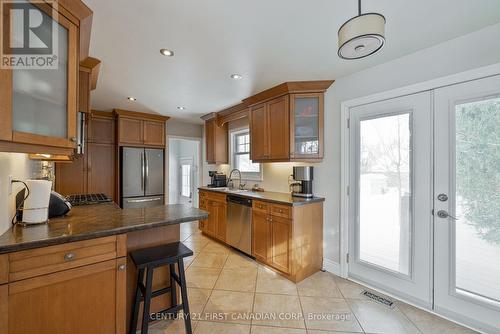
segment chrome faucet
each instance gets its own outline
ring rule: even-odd
[[[230,183],[231,184],[233,185],[229,188],[234,188],[234,182],[232,176],[233,172],[237,172],[239,176],[239,180],[238,187],[240,190],[243,190],[246,184],[242,184],[242,180],[241,173],[239,169],[232,169],[229,175],[228,187]]]

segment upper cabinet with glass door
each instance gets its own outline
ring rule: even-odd
[[[78,77],[79,62],[82,54],[79,35],[82,19],[91,12],[85,5],[84,11],[70,12],[80,1],[67,1],[68,8],[50,2],[36,1],[17,2],[9,7],[4,7],[4,20],[8,21],[9,29],[3,29],[4,39],[8,37],[8,42],[3,45],[8,47],[2,49],[4,60],[6,55],[15,62],[6,67],[4,62],[0,71],[0,117],[2,121],[0,132],[0,148],[5,151],[31,152],[35,153],[66,152],[70,153],[75,148],[77,135]],[[2,22],[5,28],[7,22]]]
[[[249,118],[251,145],[250,152],[252,161],[259,162],[306,161],[314,162],[322,160],[324,148],[323,132],[324,120],[324,92],[332,85],[334,81],[309,81],[305,82],[287,82],[243,100],[250,105]]]
[[[324,114],[323,105],[324,98],[322,93],[316,93],[312,94],[292,94],[290,97],[290,130],[291,134],[290,157],[293,159],[321,159],[323,156],[323,120]]]

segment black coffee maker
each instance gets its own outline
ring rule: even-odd
[[[313,166],[294,166],[293,169],[293,176],[292,174],[294,180],[300,182],[300,191],[293,191],[291,196],[299,197],[310,198],[314,197],[312,188],[313,174]]]
[[[218,171],[209,171],[209,176],[211,179],[211,183],[207,186],[210,187],[226,187],[227,185],[227,178],[225,174],[217,172]]]

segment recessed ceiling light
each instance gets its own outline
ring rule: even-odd
[[[134,97],[130,96],[126,98],[130,101],[134,101],[138,100]]]
[[[230,77],[235,80],[238,80],[243,78],[243,76],[239,74],[232,74]]]
[[[184,106],[178,106],[177,109],[180,110],[184,110],[187,108]]]
[[[160,53],[165,56],[172,57],[170,56],[174,56],[174,52],[173,51],[168,49],[162,48],[161,50],[160,48]]]

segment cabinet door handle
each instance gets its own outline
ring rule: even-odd
[[[126,265],[124,264],[123,264],[119,266],[118,269],[120,271],[122,271],[126,269]]]
[[[75,254],[72,252],[68,253],[67,252],[64,256],[64,260],[66,261],[70,261],[74,259],[75,258]]]

